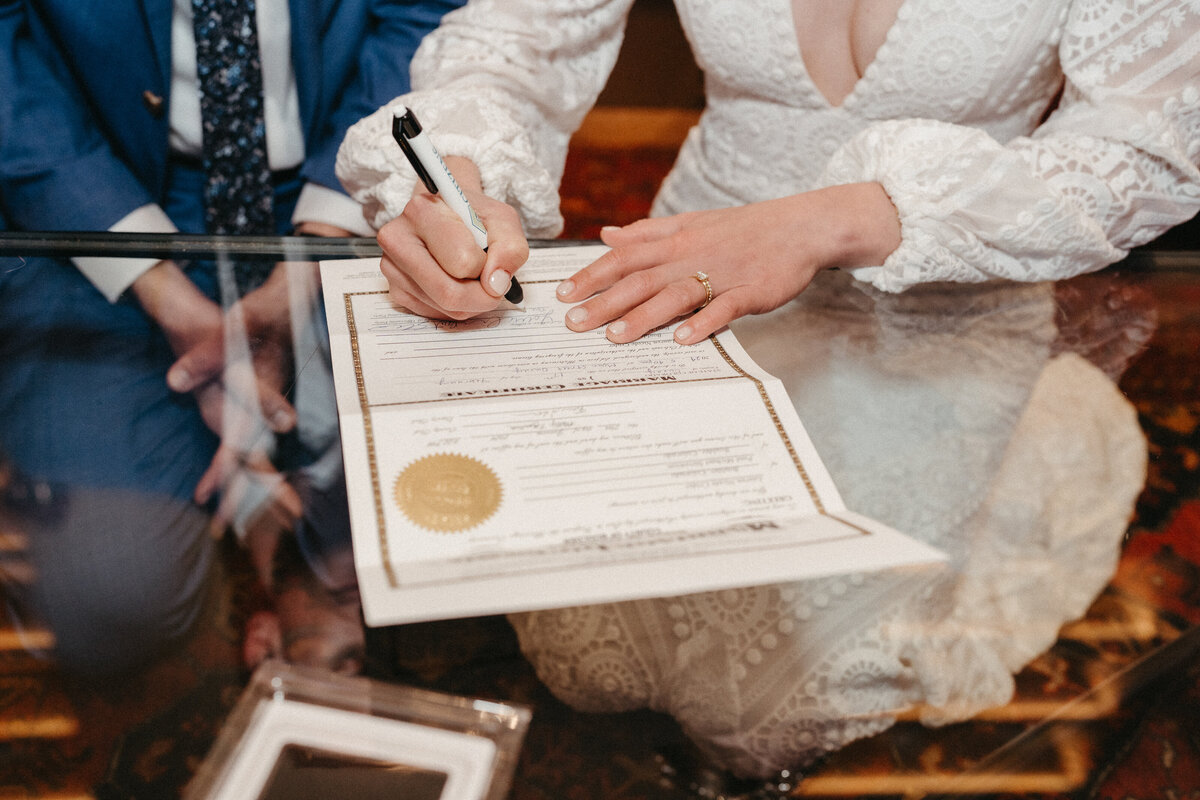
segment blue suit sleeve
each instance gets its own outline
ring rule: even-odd
[[[465,4],[466,0],[372,0],[369,4],[367,27],[357,48],[349,79],[331,109],[328,124],[322,126],[322,135],[315,141],[307,141],[307,157],[304,173],[306,179],[331,188],[341,189],[334,170],[337,151],[349,127],[381,106],[410,89],[409,63],[424,36],[437,27],[444,14]]]
[[[0,205],[13,228],[31,230],[105,230],[134,209],[154,199],[113,151],[89,113],[87,101],[76,89],[67,67],[57,56],[48,37],[35,29],[23,2],[0,1]]]

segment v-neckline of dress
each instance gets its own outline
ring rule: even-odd
[[[805,60],[796,29],[796,22],[791,0],[786,0],[788,7],[788,17],[792,25],[792,34],[791,39],[800,70],[808,89],[824,108],[832,110],[843,109],[857,101],[864,91],[864,87],[870,88],[873,75],[881,61],[886,62],[886,56],[892,48],[906,17],[911,15],[909,7],[915,0],[903,0],[897,9],[895,18],[892,22],[883,41],[859,76],[854,82],[849,91],[838,103],[834,103],[814,81]]]

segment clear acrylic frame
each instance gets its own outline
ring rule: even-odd
[[[349,677],[268,661],[257,669],[183,797],[187,800],[293,800],[344,795],[369,800],[387,797],[405,797],[411,800],[500,800],[507,794],[531,714],[524,706],[445,694],[357,677]]]

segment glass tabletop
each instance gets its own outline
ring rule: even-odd
[[[766,778],[738,778],[720,769],[687,735],[705,716],[671,704],[670,694],[708,667],[663,672],[650,708],[617,711],[572,678],[587,673],[586,646],[548,656],[559,633],[536,630],[537,618],[485,617],[368,629],[358,604],[317,261],[379,256],[374,240],[131,235],[0,233],[0,565],[7,618],[0,630],[0,795],[19,797],[158,797],[178,795],[209,751],[256,666],[266,658],[450,694],[526,705],[534,712],[510,793],[512,797],[691,798],[793,796],[1162,796],[1200,773],[1200,749],[1178,723],[1200,708],[1196,661],[1200,615],[1200,397],[1195,359],[1200,341],[1200,251],[1144,250],[1101,272],[1054,284],[932,285],[894,296],[863,288],[846,273],[825,273],[791,305],[733,326],[750,356],[782,381],[848,505],[947,551],[956,582],[924,585],[905,620],[937,620],[927,631],[901,633],[913,650],[899,655],[922,688],[890,692],[840,644],[861,620],[832,621],[842,593],[865,596],[874,579],[849,577],[787,591],[790,616],[761,616],[735,593],[713,598],[708,625],[726,625],[732,670],[787,698],[838,697],[847,719],[896,717],[813,763]],[[110,304],[65,259],[97,256],[172,259],[200,290],[199,312],[157,328],[128,293]],[[704,604],[668,602],[601,619],[655,619],[680,660],[701,640],[671,628]],[[840,672],[809,664],[810,686],[796,676],[804,658],[780,655],[796,625]],[[610,667],[614,690],[662,641],[632,635],[620,663]],[[234,287],[233,263],[266,263],[270,277],[249,292]],[[896,591],[878,591],[879,603],[901,608]],[[863,626],[859,653],[880,645]],[[771,618],[770,637],[746,623]]]

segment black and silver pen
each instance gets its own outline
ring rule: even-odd
[[[392,134],[394,138],[405,154],[413,168],[429,192],[440,196],[470,229],[478,245],[486,252],[488,248],[487,230],[469,202],[438,152],[426,135],[412,110],[403,106],[392,108],[393,118]],[[504,298],[515,305],[523,301],[523,290],[514,276]]]

